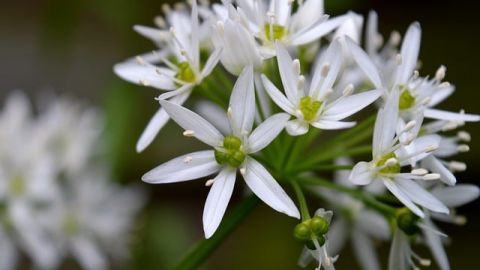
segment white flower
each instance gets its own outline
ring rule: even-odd
[[[220,61],[227,71],[235,75],[239,75],[244,68],[250,65],[257,69],[260,67],[264,58],[260,52],[260,48],[256,42],[254,37],[240,20],[239,14],[231,4],[228,4],[226,8],[228,9],[228,17],[222,20],[219,20],[214,26],[215,31],[212,34],[212,39],[213,43],[216,48],[224,48],[221,53]]]
[[[66,189],[61,199],[57,202],[54,210],[46,221],[53,235],[56,242],[61,248],[62,256],[71,255],[85,270],[93,270],[108,269],[108,254],[117,258],[126,256],[127,234],[137,213],[144,203],[145,199],[144,195],[139,189],[132,187],[122,188],[106,181],[108,177],[105,172],[92,170],[70,178],[71,183]]]
[[[423,170],[412,171],[411,173],[401,173],[401,167],[411,164],[421,160],[426,157],[437,148],[441,138],[437,135],[430,135],[421,137],[416,139],[412,138],[406,143],[399,143],[399,137],[413,126],[408,123],[404,130],[400,131],[399,135],[395,136],[398,119],[398,105],[399,93],[395,91],[389,95],[384,107],[379,110],[374,129],[372,148],[372,161],[368,162],[360,162],[356,164],[351,173],[349,178],[355,185],[366,185],[375,180],[381,181],[400,201],[417,215],[423,217],[423,212],[416,204],[420,205],[434,212],[448,213],[448,208],[414,181],[419,180],[436,180],[441,176],[434,174],[429,174]],[[405,146],[408,146],[409,150],[405,151]]]
[[[350,85],[346,88],[342,94],[335,93],[332,88],[342,65],[342,51],[338,41],[333,41],[313,71],[313,77],[308,92],[305,87],[305,78],[300,73],[300,64],[298,60],[292,60],[286,49],[279,43],[276,44],[277,48],[277,56],[280,74],[285,92],[285,96],[278,89],[266,76],[262,75],[263,83],[267,92],[275,103],[283,110],[296,118],[288,122],[287,127],[288,134],[297,135],[305,134],[308,130],[310,125],[320,129],[338,129],[347,128],[355,125],[355,122],[342,122],[341,120],[357,112],[375,101],[382,94],[381,90],[374,90],[352,95],[353,89]]]
[[[169,91],[160,95],[158,99],[167,99],[176,104],[183,104],[190,95],[193,88],[202,82],[204,78],[210,74],[219,60],[222,49],[219,48],[212,52],[210,56],[202,66],[200,55],[199,20],[198,15],[198,8],[195,0],[192,4],[191,18],[189,22],[192,25],[189,33],[184,32],[189,30],[184,27],[180,29],[171,28],[168,43],[174,56],[176,63],[172,62],[165,57],[160,57],[164,65],[158,66],[152,64],[146,61],[141,57],[137,57],[135,61],[128,61],[115,65],[114,69],[117,75],[126,80],[140,85],[149,86],[167,91]],[[169,118],[164,109],[160,108],[150,121],[141,136],[137,144],[136,148],[138,152],[142,151],[150,144],[161,129],[165,125]]]
[[[431,220],[437,220],[462,225],[466,222],[465,217],[452,214],[448,215],[441,215],[433,213],[427,219],[422,222],[426,225],[421,227],[423,232],[425,244],[430,248],[433,256],[441,270],[449,270],[450,266],[448,261],[448,257],[443,246],[444,245],[442,239],[446,235],[439,234],[438,230]],[[460,184],[453,187],[438,186],[432,190],[432,194],[433,194],[448,207],[452,209],[465,205],[477,199],[480,195],[480,191],[478,187],[474,185],[464,184]]]
[[[335,270],[334,264],[337,260],[338,256],[331,257],[329,254],[329,245],[330,241],[328,236],[323,236],[323,243],[320,243],[319,240],[315,239],[312,240],[314,246],[310,248],[304,247],[299,259],[298,263],[301,267],[305,267],[311,262],[312,258],[318,261],[318,266],[315,270],[321,270],[322,268],[326,270]],[[319,217],[326,221],[328,226],[330,226],[333,215],[333,211],[327,211],[321,207],[315,212],[315,216]],[[334,238],[333,241],[337,241]]]
[[[349,18],[350,14],[340,16],[330,19],[324,13],[323,0],[312,0],[302,1],[294,13],[292,13],[292,1],[287,0],[254,1],[246,0],[237,0],[239,12],[251,32],[257,39],[261,41],[262,51],[267,55],[275,55],[275,40],[289,46],[298,46],[307,44],[317,40],[333,31]]]
[[[397,228],[397,229],[394,235],[390,251],[388,269],[391,270],[400,270],[419,269],[415,263],[414,259],[418,261],[422,266],[428,266],[432,263],[429,260],[422,258],[414,252],[412,251],[408,237],[403,231]]]
[[[337,214],[337,218],[332,222],[328,233],[329,239],[334,239],[330,243],[328,250],[330,254],[338,254],[343,248],[349,239],[353,248],[354,254],[362,268],[366,270],[377,270],[381,269],[374,245],[374,239],[387,240],[390,236],[389,226],[387,220],[376,212],[369,209],[361,202],[343,193],[318,188],[316,191],[320,192],[323,198],[327,199],[328,203],[332,205]],[[334,180],[337,184],[351,187],[353,185],[347,180],[350,173],[348,170],[341,170],[335,172]],[[343,158],[335,160],[335,164],[342,165],[351,165],[351,160]]]
[[[206,200],[203,217],[204,230],[206,238],[211,237],[219,225],[224,214],[233,191],[237,168],[243,176],[247,185],[258,197],[274,209],[293,217],[299,218],[299,213],[295,205],[285,192],[265,168],[250,155],[263,149],[282,131],[289,116],[281,113],[271,116],[252,131],[255,112],[255,103],[253,79],[253,68],[250,66],[245,69],[235,84],[230,101],[228,113],[230,125],[230,134],[226,136],[222,135],[214,126],[197,114],[176,104],[166,101],[161,101],[162,105],[172,118],[185,130],[184,135],[196,138],[214,148],[213,150],[195,152],[176,158],[161,165],[147,173],[141,179],[150,183],[167,183],[185,181],[204,177],[219,172],[213,180],[206,183],[212,187]]]
[[[411,120],[419,114],[425,117],[430,118],[451,121],[480,121],[480,116],[462,113],[454,113],[430,108],[435,106],[446,98],[453,92],[454,88],[448,83],[442,83],[445,73],[445,68],[441,67],[434,78],[430,80],[426,78],[420,78],[416,69],[420,47],[421,29],[419,23],[413,23],[408,29],[402,44],[400,53],[396,55],[396,67],[394,71],[386,75],[382,73],[369,56],[353,41],[347,37],[347,44],[356,62],[377,89],[385,89],[387,95],[394,91],[400,91],[400,96],[398,105],[400,109],[400,115],[407,121]]]

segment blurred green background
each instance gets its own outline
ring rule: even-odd
[[[124,183],[139,183],[143,173],[164,161],[195,148],[202,149],[200,144],[181,138],[179,129],[170,123],[150,148],[141,154],[134,153],[135,142],[158,105],[153,101],[157,90],[132,85],[117,78],[112,71],[113,64],[133,55],[153,49],[154,45],[131,30],[134,24],[152,25],[153,16],[161,14],[161,4],[170,1],[147,0],[92,0],[74,1],[52,0],[21,0],[17,1],[3,1],[0,11],[0,98],[1,102],[10,90],[23,89],[35,97],[46,91],[78,97],[90,104],[100,106],[107,114],[106,151],[117,179]],[[444,64],[448,69],[446,78],[457,86],[457,93],[440,107],[455,110],[463,108],[472,113],[480,113],[478,73],[480,60],[480,47],[478,11],[471,1],[418,1],[326,0],[326,12],[333,15],[352,10],[365,15],[372,8],[379,13],[381,32],[386,35],[395,28],[403,33],[411,22],[417,20],[421,22],[423,33],[421,57],[423,64],[422,74],[433,74],[439,65]],[[187,183],[157,186],[142,184],[151,193],[151,200],[132,233],[132,257],[128,262],[117,265],[117,269],[167,269],[180,259],[192,244],[203,237],[201,226],[202,207],[208,191],[202,180]],[[202,269],[298,269],[295,262],[302,247],[291,238],[294,221],[261,205],[247,221],[211,256]],[[459,210],[470,218],[465,227],[441,226],[452,238],[448,251],[453,269],[478,269],[476,244],[480,241],[480,219],[477,215],[479,202]],[[460,182],[475,182],[480,174],[480,124],[471,124],[466,127],[472,134],[471,151],[456,158],[467,162],[469,170],[459,175]],[[341,255],[337,265],[338,269],[358,269],[348,247]],[[386,261],[389,245],[380,245],[381,257]],[[243,192],[237,189],[229,209],[237,203]],[[428,257],[426,250],[420,250],[420,254]]]

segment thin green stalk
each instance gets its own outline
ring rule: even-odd
[[[323,162],[331,160],[343,156],[349,156],[351,157],[364,154],[367,154],[371,152],[371,145],[366,145],[364,146],[360,146],[352,148],[347,150],[343,149],[335,149],[335,151],[331,151],[322,153],[315,157],[309,157],[311,158],[298,163],[299,165],[287,171],[288,175],[291,175],[300,172],[304,171],[317,170],[319,165],[320,167]]]
[[[330,164],[326,164],[324,165],[319,165],[315,167],[316,171],[329,171],[346,170],[350,170],[354,167],[351,165],[342,165]]]
[[[259,200],[255,195],[251,195],[236,207],[233,210],[227,217],[223,219],[222,223],[213,236],[208,239],[203,239],[191,250],[186,255],[177,265],[174,269],[177,270],[190,270],[197,269],[220,245],[238,226],[245,218],[249,216],[258,204]]]
[[[319,186],[330,189],[336,191],[348,194],[357,199],[361,201],[367,206],[375,210],[381,214],[388,217],[394,217],[396,212],[395,208],[391,206],[378,201],[372,196],[363,192],[362,190],[350,188],[348,187],[339,185],[327,180],[315,177],[297,177],[295,180],[305,185],[312,185]]]
[[[307,203],[303,192],[302,189],[298,183],[294,181],[291,181],[291,184],[296,194],[296,195],[300,208],[301,215],[302,221],[305,221],[311,218]]]

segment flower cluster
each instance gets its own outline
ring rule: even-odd
[[[144,175],[142,179],[149,183],[170,183],[202,178],[217,174],[205,184],[211,187],[205,205],[203,219],[205,238],[212,237],[220,224],[233,192],[238,170],[251,191],[271,208],[303,221],[295,228],[294,236],[304,242],[308,251],[302,257],[300,264],[305,266],[311,256],[319,262],[318,268],[332,269],[337,257],[328,255],[338,252],[347,235],[351,236],[363,269],[380,269],[373,247],[373,239],[387,240],[393,235],[389,269],[416,269],[416,260],[422,264],[430,262],[413,253],[410,244],[421,238],[430,248],[441,269],[449,269],[441,238],[445,236],[433,225],[432,219],[461,223],[465,220],[455,215],[452,209],[478,198],[479,192],[476,186],[456,183],[455,172],[465,170],[466,166],[463,162],[445,160],[454,155],[469,150],[470,135],[463,130],[453,137],[445,133],[463,126],[465,122],[480,122],[480,116],[458,112],[449,112],[434,108],[454,92],[454,86],[444,80],[446,68],[442,65],[433,77],[421,76],[418,70],[421,30],[419,23],[411,24],[403,39],[397,31],[384,43],[379,31],[376,12],[369,14],[362,39],[363,16],[352,12],[336,17],[325,15],[322,0],[224,1],[220,4],[193,1],[188,5],[164,6],[164,16],[155,18],[157,28],[135,25],[135,30],[155,42],[159,49],[116,64],[114,70],[121,77],[136,84],[153,87],[163,91],[157,98],[159,108],[138,141],[137,151],[144,151],[171,117],[184,130],[183,136],[196,138],[212,149],[180,156],[161,165]],[[331,205],[339,217],[332,220],[333,212],[320,209],[310,218],[304,195],[305,190],[317,195]],[[378,112],[360,123],[347,119],[369,106]],[[371,151],[371,161],[360,161],[356,165],[332,163],[338,157],[361,158]],[[336,181],[326,181],[321,178],[330,169],[351,171],[338,177]],[[192,94],[208,98],[194,106],[195,112],[183,106]],[[280,183],[292,185],[299,202],[299,211]],[[321,137],[319,130],[345,130],[335,138]],[[374,131],[372,144],[365,144]]]
[[[75,259],[83,269],[95,270],[108,268],[109,256],[125,256],[126,236],[134,217],[144,203],[143,192],[135,187],[123,188],[109,181],[109,171],[98,155],[99,138],[102,129],[101,116],[96,110],[87,109],[66,99],[54,97],[50,101],[40,104],[39,114],[35,116],[28,100],[21,92],[13,92],[8,98],[0,114],[0,269],[15,269],[24,257],[28,257],[34,269],[55,269],[61,266],[62,261],[68,257]]]

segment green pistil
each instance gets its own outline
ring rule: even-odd
[[[388,166],[380,170],[380,173],[391,174],[399,173],[401,169],[401,167],[399,163],[397,161],[397,163],[391,166]],[[376,162],[376,166],[379,167],[384,166],[388,159],[389,160],[391,158],[397,158],[395,154],[392,152],[383,156]]]
[[[66,234],[70,235],[74,235],[78,230],[78,224],[75,217],[72,215],[66,215],[64,218],[62,226],[62,228]]]
[[[284,28],[283,26],[276,24],[268,24],[268,23],[264,25],[265,36],[268,41],[271,41],[280,40],[285,36],[286,32],[285,26]]]
[[[415,104],[415,98],[411,93],[411,92],[408,88],[404,88],[404,89],[401,93],[400,97],[399,98],[399,109],[402,110],[408,109],[412,108]]]
[[[242,142],[238,137],[234,136],[226,136],[224,139],[223,144],[221,148],[215,149],[214,153],[216,161],[221,165],[226,164],[236,168],[240,166],[244,162],[246,155],[242,148]]]
[[[26,189],[25,182],[24,178],[18,176],[16,177],[10,181],[9,185],[9,189],[11,193],[15,196],[18,196],[23,195]]]
[[[188,62],[181,62],[176,66],[178,67],[178,71],[176,75],[175,76],[176,79],[189,83],[191,83],[195,82],[196,78],[194,71],[193,71]]]
[[[308,96],[304,96],[306,97],[302,97],[300,101],[299,108],[303,115],[304,119],[308,122],[314,120],[317,115],[318,111],[320,108],[322,104],[322,102],[314,100],[310,97]]]
[[[414,214],[409,210],[406,208],[402,208],[397,211],[396,215],[396,219],[398,227],[406,234],[410,236],[414,235],[418,233],[420,229],[417,224],[420,218]]]

